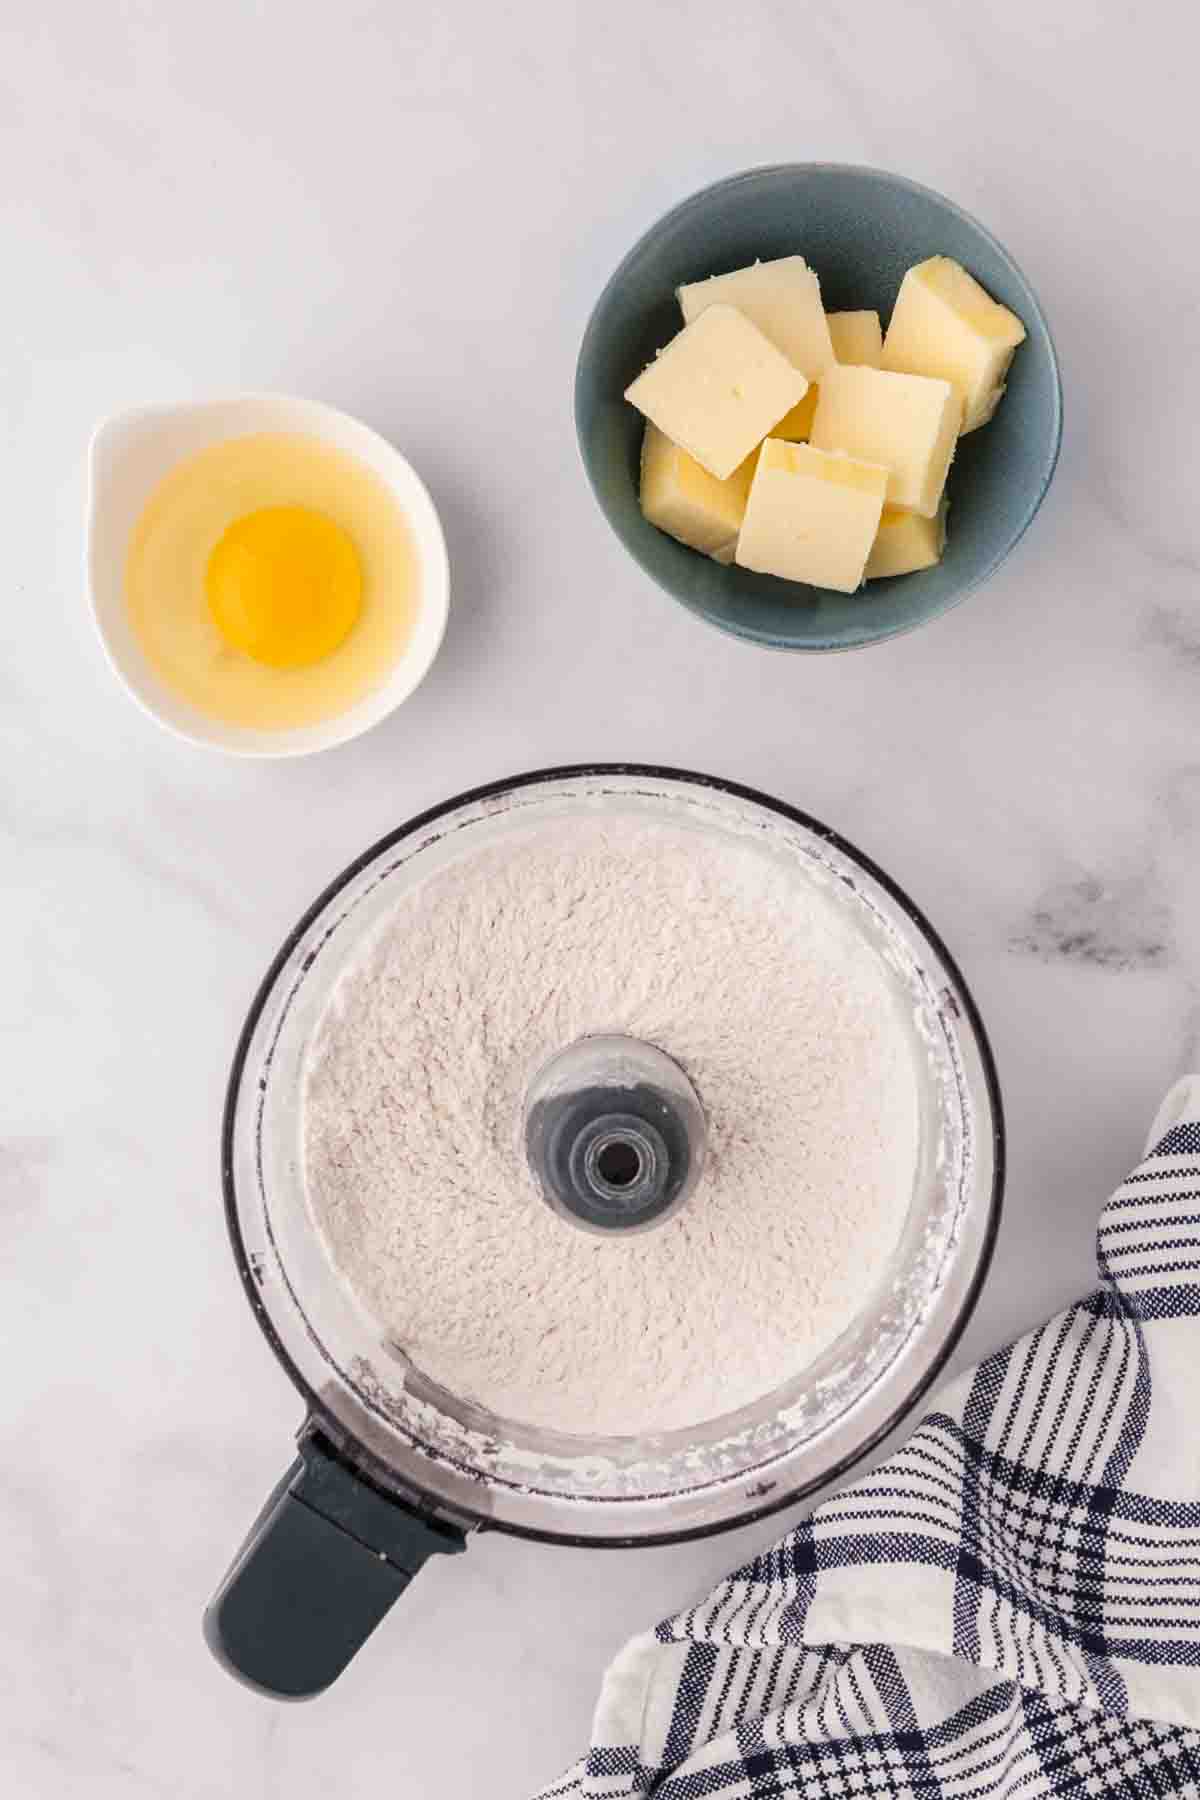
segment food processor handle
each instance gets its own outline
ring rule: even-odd
[[[463,1531],[420,1514],[365,1481],[310,1424],[301,1432],[298,1457],[271,1494],[204,1616],[204,1636],[215,1657],[242,1683],[274,1698],[299,1700],[317,1695],[333,1683],[431,1554],[459,1553],[467,1546]]]

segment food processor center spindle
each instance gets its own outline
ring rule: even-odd
[[[676,1215],[694,1189],[703,1165],[707,1127],[699,1099],[685,1074],[671,1058],[652,1045],[633,1038],[609,1035],[582,1038],[561,1051],[537,1074],[526,1095],[524,1132],[527,1161],[549,1207],[572,1225],[603,1235],[649,1229]]]

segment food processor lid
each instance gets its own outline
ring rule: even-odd
[[[360,857],[318,900],[283,947],[256,998],[238,1048],[227,1096],[223,1164],[228,1219],[246,1291],[264,1331],[327,1441],[382,1488],[448,1519],[580,1544],[669,1541],[739,1524],[831,1481],[898,1422],[941,1370],[970,1312],[990,1256],[1002,1189],[1003,1136],[998,1089],[984,1032],[962,978],[922,915],[874,865],[821,824],[749,789],[684,772],[617,764],[546,770],[472,791],[413,820]],[[798,879],[820,879],[845,908],[857,910],[912,993],[916,1033],[938,1072],[923,1162],[930,1219],[914,1215],[905,1254],[921,1279],[911,1290],[877,1295],[871,1318],[765,1402],[692,1431],[645,1439],[582,1439],[526,1430],[435,1388],[363,1316],[333,1273],[304,1204],[298,1121],[303,1061],[316,1022],[341,973],[402,892],[437,867],[544,821],[598,812],[633,813],[748,841],[794,862]],[[702,1169],[706,1137],[703,1100],[671,1057],[634,1039],[591,1037],[565,1047],[529,1084],[522,1124],[527,1158],[546,1203],[574,1227],[600,1234],[653,1229],[687,1203]]]

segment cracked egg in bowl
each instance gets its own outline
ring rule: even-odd
[[[366,426],[330,408],[285,396],[249,395],[188,406],[152,408],[120,416],[99,428],[92,445],[88,556],[94,616],[110,661],[130,692],[158,721],[191,740],[247,755],[296,755],[346,740],[379,721],[413,691],[432,663],[443,633],[448,603],[447,555],[429,494],[401,454]]]

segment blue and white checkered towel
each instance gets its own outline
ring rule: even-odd
[[[1175,1087],[1159,1115],[1147,1157],[1104,1207],[1097,1238],[1099,1286],[1087,1299],[954,1382],[902,1449],[692,1608],[629,1644],[606,1675],[587,1757],[541,1800],[712,1800],[1033,1800],[1108,1795],[1141,1800],[1200,1791],[1200,1077]]]

